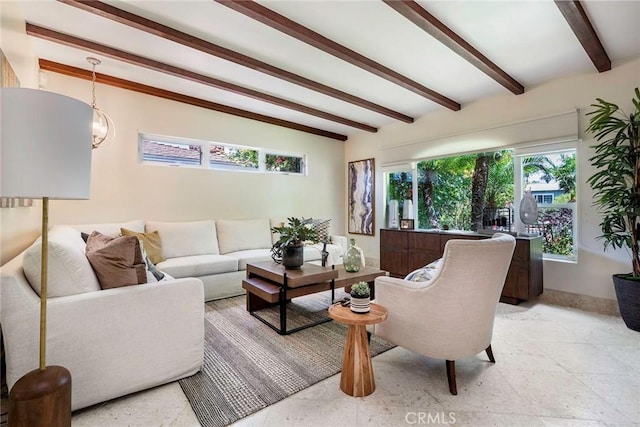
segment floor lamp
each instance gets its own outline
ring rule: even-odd
[[[8,422],[10,426],[71,426],[71,375],[66,368],[59,366],[46,366],[47,276],[48,234],[48,211],[49,199],[88,199],[90,192],[92,124],[92,108],[87,104],[63,95],[33,89],[15,88],[2,88],[1,92],[0,115],[0,197],[42,199],[42,241],[40,303],[40,341],[39,368],[27,373],[16,382],[10,392]]]

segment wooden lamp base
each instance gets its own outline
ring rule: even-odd
[[[59,366],[48,366],[43,370],[36,369],[23,376],[15,383],[10,392],[9,400],[8,425],[12,427],[50,426],[54,427],[71,426],[71,374],[66,368]]]

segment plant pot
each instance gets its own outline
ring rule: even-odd
[[[370,296],[364,297],[357,297],[351,296],[350,301],[350,308],[352,312],[359,313],[368,313],[370,310]]]
[[[640,332],[640,281],[626,279],[620,275],[613,275],[613,280],[621,315],[628,328]]]
[[[303,255],[303,246],[288,246],[283,249],[282,260],[283,266],[287,269],[298,269],[302,266],[304,262]]]

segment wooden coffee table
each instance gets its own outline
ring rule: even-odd
[[[370,313],[353,313],[349,307],[334,303],[329,309],[329,316],[338,322],[349,326],[344,349],[340,387],[343,392],[354,397],[360,397],[369,395],[375,391],[375,381],[367,336],[366,325],[380,323],[387,319],[388,313],[387,309],[379,304],[371,303]]]
[[[374,281],[376,277],[389,274],[385,271],[369,267],[362,268],[358,273],[347,273],[342,265],[327,267],[323,267],[308,263],[303,264],[302,268],[295,270],[287,270],[280,264],[270,261],[247,264],[246,277],[241,284],[246,291],[246,309],[255,317],[282,335],[291,333],[332,320],[328,318],[287,331],[286,304],[293,298],[324,291],[331,290],[331,304],[335,298],[334,292],[336,288],[345,287],[348,291],[350,286],[360,281],[364,281],[370,284],[372,297],[374,293]],[[279,305],[279,326],[274,325],[259,315],[256,311],[275,305]]]

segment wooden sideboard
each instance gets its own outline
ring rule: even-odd
[[[469,239],[473,240],[489,238],[491,236],[470,232],[430,231],[386,229],[381,229],[380,238],[380,268],[389,272],[392,277],[404,278],[410,272],[442,257],[446,242],[451,239]],[[543,292],[542,237],[516,237],[516,246],[501,296],[499,301],[514,304],[534,298]]]

